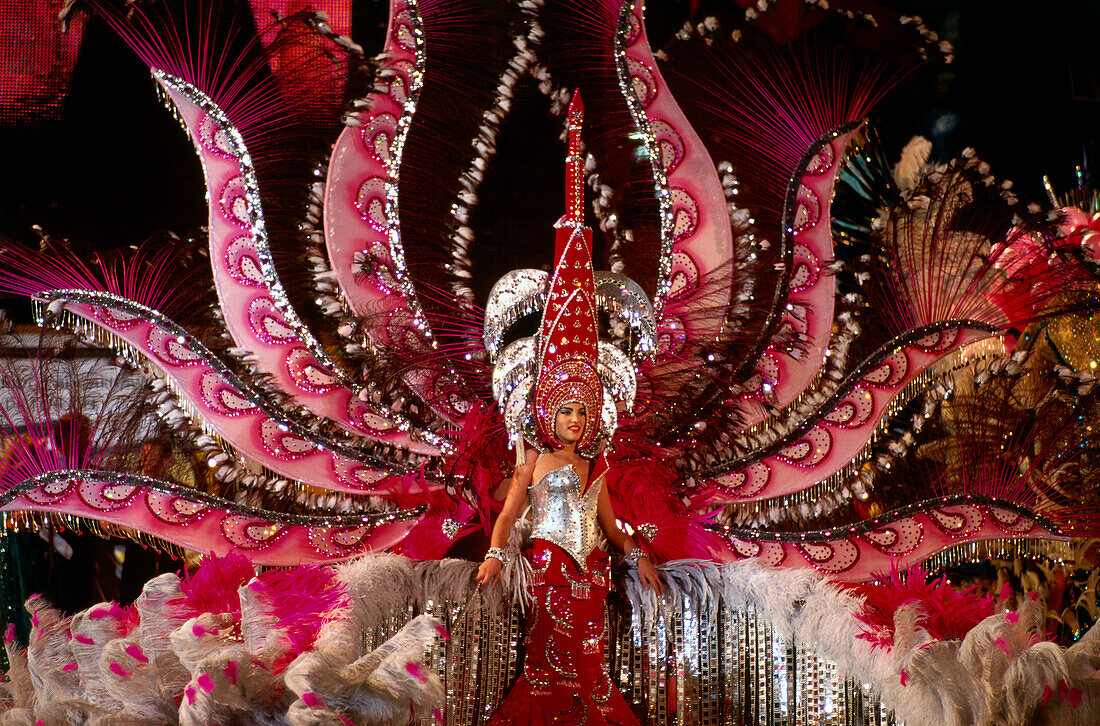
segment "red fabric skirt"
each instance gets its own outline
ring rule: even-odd
[[[587,572],[582,572],[573,559],[559,546],[543,540],[535,540],[533,553],[534,577],[532,592],[535,601],[528,623],[523,672],[490,721],[490,726],[509,726],[517,724],[607,724],[636,726],[638,721],[610,679],[605,669],[606,619],[604,606],[610,582],[609,556],[601,550],[593,549],[586,561]]]

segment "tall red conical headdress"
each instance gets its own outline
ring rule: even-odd
[[[583,167],[580,136],[583,119],[583,104],[578,90],[574,94],[568,110],[568,138],[566,191],[567,211],[557,225],[555,251],[556,263],[537,341],[538,368],[534,396],[534,411],[540,439],[554,447],[561,447],[554,434],[554,421],[557,410],[563,403],[578,402],[586,407],[586,423],[577,447],[581,451],[593,443],[599,430],[603,401],[603,392],[597,365],[596,299],[592,263],[592,231],[583,226]]]

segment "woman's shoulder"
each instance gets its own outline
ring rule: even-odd
[[[591,465],[590,474],[592,481],[596,481],[607,473],[610,467],[606,454],[606,452],[602,451],[590,460]]]

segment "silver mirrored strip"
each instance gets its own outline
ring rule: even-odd
[[[721,533],[725,536],[753,542],[775,542],[805,544],[825,543],[853,538],[881,528],[916,514],[922,514],[948,507],[965,504],[992,507],[1011,512],[1031,521],[1057,538],[1066,536],[1064,530],[1055,522],[1019,504],[1006,500],[974,494],[959,494],[909,504],[860,522],[833,528],[806,531],[780,532],[750,528],[735,527],[731,524],[702,524],[705,529]]]
[[[717,477],[748,466],[772,455],[797,440],[825,417],[872,371],[886,359],[905,348],[930,335],[953,329],[978,331],[993,335],[1000,331],[996,327],[979,321],[965,320],[947,320],[923,326],[886,342],[871,354],[838,385],[833,393],[795,425],[782,428],[776,427],[753,427],[741,433],[731,444],[743,450],[751,447],[751,452],[733,459],[719,460],[700,470],[699,475],[704,478]]]
[[[629,71],[628,57],[625,50],[630,34],[630,21],[637,3],[632,0],[624,3],[620,11],[617,30],[614,43],[615,62],[620,92],[626,103],[635,125],[635,137],[642,141],[651,167],[661,227],[661,247],[658,263],[656,290],[653,301],[653,307],[656,318],[660,318],[664,303],[671,287],[671,276],[674,235],[674,221],[670,186],[660,162],[660,155],[656,140],[643,107],[635,94]]]
[[[412,282],[409,276],[400,229],[399,190],[400,173],[403,151],[416,111],[420,93],[423,87],[426,64],[426,47],[422,20],[419,13],[416,0],[407,0],[406,6],[414,42],[414,67],[409,76],[408,94],[390,146],[390,157],[385,184],[385,206],[390,254],[394,273],[400,285],[409,309],[413,316],[413,325],[435,346],[435,341]]]

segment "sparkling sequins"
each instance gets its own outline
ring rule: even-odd
[[[48,505],[51,511],[85,516],[87,507],[113,512],[111,521],[195,548],[200,542],[183,537],[187,527],[201,526],[208,517],[218,517],[215,528],[202,530],[210,538],[201,543],[204,549],[214,550],[235,547],[261,554],[284,538],[308,536],[325,557],[338,558],[363,551],[368,545],[369,536],[376,526],[415,519],[422,514],[422,509],[406,510],[372,514],[353,514],[314,516],[280,513],[245,506],[180,485],[144,476],[97,470],[61,470],[45,473],[19,483],[0,494],[0,508],[19,509],[18,499],[23,498],[31,507]],[[283,555],[283,560],[300,559],[309,550]],[[148,512],[154,513],[156,527],[151,527]],[[77,501],[69,499],[77,492]]]
[[[532,538],[545,540],[556,544],[571,555],[582,569],[586,569],[586,558],[592,550],[603,545],[603,536],[596,516],[599,492],[603,484],[602,474],[593,481],[585,492],[580,492],[581,482],[579,476],[572,466],[564,466],[548,473],[528,489],[533,515]]]

